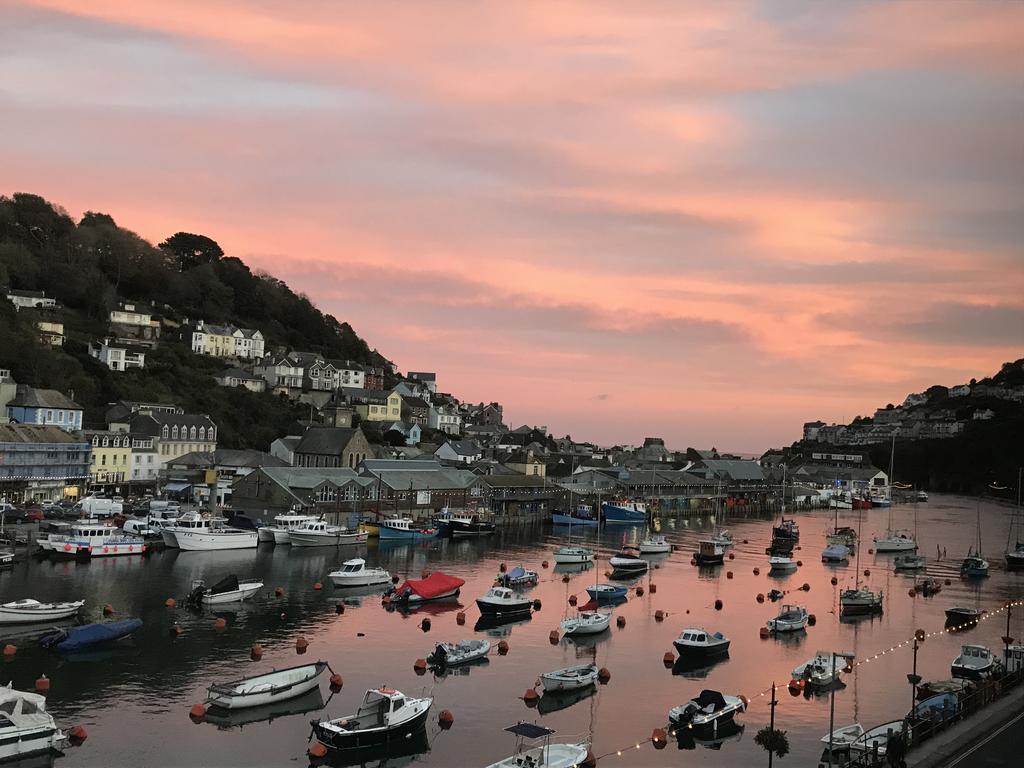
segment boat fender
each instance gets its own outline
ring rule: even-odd
[[[696,566],[697,564],[696,558],[694,557],[695,558],[691,558],[690,565],[692,566]]]
[[[616,618],[616,623],[619,628],[623,628],[626,624],[626,617],[621,615]]]
[[[501,640],[498,644],[497,648],[499,655],[506,656],[509,650],[509,645],[507,641]]]
[[[836,586],[838,583],[838,581],[837,577],[833,576],[830,580],[830,582],[832,586]]]
[[[429,632],[431,628],[431,622],[428,617],[424,617],[420,623],[420,627],[423,632]]]
[[[322,589],[322,583],[318,581],[313,584],[313,590],[316,591],[321,591]]]
[[[281,598],[284,594],[284,588],[280,586],[279,586],[275,588],[275,595]]]
[[[88,738],[88,734],[85,728],[80,725],[75,725],[68,730],[68,734],[72,742],[75,746],[79,746]],[[205,707],[204,709],[204,715],[205,713]]]
[[[447,730],[451,728],[454,723],[454,717],[451,711],[447,710],[442,710],[438,717],[438,725],[443,730]]]
[[[536,690],[532,688],[526,690],[522,698],[528,707],[534,707],[538,705],[539,695]]]
[[[11,644],[6,644],[3,649],[3,656],[6,658],[10,658],[15,656],[17,652],[17,647]]]
[[[722,610],[723,606],[724,605],[722,600],[720,599],[716,599],[715,604],[714,603],[715,610]]]
[[[414,671],[418,674],[422,675],[427,669],[427,664],[425,659],[419,658],[414,663]]]
[[[307,753],[310,758],[317,759],[322,759],[328,754],[328,750],[326,746],[320,742],[317,741],[308,748]]]
[[[797,545],[796,548],[797,551],[801,550],[801,546]]]
[[[165,602],[165,607],[170,608],[176,608],[176,601],[173,597],[169,597]]]
[[[206,713],[206,707],[200,703],[192,705],[188,716],[195,722],[201,722]]]
[[[652,731],[651,740],[654,748],[659,750],[664,749],[667,745],[667,734],[665,730],[661,728],[656,728]]]
[[[802,681],[794,679],[791,679],[788,685],[788,688],[791,695],[795,696],[799,696],[802,688]]]
[[[259,644],[254,644],[251,648],[250,653],[250,657],[253,661],[257,661],[261,659],[263,655],[263,647]]]
[[[756,601],[759,603],[763,603],[765,599],[765,597],[763,593],[759,593],[756,597]]]
[[[657,586],[654,582],[649,585],[649,589],[651,593],[651,594],[655,594],[657,591]]]
[[[655,621],[660,622],[664,620],[665,616],[664,610],[656,610],[654,615]]]
[[[50,687],[50,681],[44,673],[40,678],[35,681],[35,688],[36,692],[41,693],[45,693],[49,691]]]
[[[568,599],[568,604],[572,606],[578,605],[577,604],[577,597],[575,594],[571,594]]]
[[[610,671],[606,667],[602,667],[598,673],[598,678],[599,682],[603,685],[608,683],[610,679]]]
[[[675,661],[675,655],[671,652],[666,652],[663,656],[663,662],[665,667],[668,668],[674,665]]]
[[[770,630],[766,627],[761,627],[759,634],[761,639],[766,639],[770,637]]]
[[[227,627],[227,623],[225,618],[219,617],[213,623],[213,628],[219,632],[223,632]]]
[[[570,578],[569,574],[564,574],[562,578],[563,583],[569,583],[570,579]]]
[[[816,616],[813,614],[809,614],[808,617],[807,624],[810,626],[815,626],[816,624]]]
[[[760,569],[757,567],[756,566],[753,570],[753,574],[756,576],[760,574]]]
[[[726,575],[727,579],[733,579],[734,577],[734,575],[732,571],[727,571]]]
[[[345,610],[345,606],[343,602],[338,602],[335,607],[336,614],[344,614]]]
[[[539,598],[535,598],[533,602],[533,608],[535,612],[540,611],[542,606],[541,600]]]
[[[457,625],[461,626],[466,623],[466,613],[463,611],[459,611],[456,616],[456,621]]]
[[[308,641],[305,637],[300,635],[296,640],[295,644],[296,652],[299,654],[303,654],[307,649],[309,645]]]
[[[559,640],[559,634],[557,630],[552,630],[549,634],[549,640],[552,645],[558,644]]]
[[[107,616],[114,614],[114,608],[110,604],[106,604],[103,608],[103,614]]]
[[[334,673],[329,679],[331,690],[335,692],[339,691],[343,686],[343,679],[340,674]]]

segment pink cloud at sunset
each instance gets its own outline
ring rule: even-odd
[[[351,326],[404,370],[437,370],[441,387],[466,400],[501,400],[512,423],[542,424],[578,439],[633,443],[657,434],[673,447],[700,446],[751,452],[794,440],[807,419],[846,420],[935,383],[953,384],[993,372],[1024,349],[1024,55],[1024,5],[1011,3],[581,2],[524,3],[206,2],[94,2],[0,0],[1,193],[31,190],[76,214],[98,209],[155,242],[178,230],[208,233],[229,253],[281,278]]]

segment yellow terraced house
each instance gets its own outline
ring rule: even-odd
[[[89,471],[90,482],[97,484],[115,483],[125,481],[131,477],[132,455],[132,438],[128,433],[101,431],[85,431],[84,433],[91,447],[91,457]]]
[[[401,396],[396,392],[383,392],[365,391],[364,395],[352,397],[354,408],[364,421],[394,421],[400,419],[401,413]]]

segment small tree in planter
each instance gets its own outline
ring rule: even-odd
[[[789,751],[789,744],[787,732],[767,726],[765,726],[756,733],[754,741],[768,752],[773,753],[779,758],[783,758]]]

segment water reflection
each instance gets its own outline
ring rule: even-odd
[[[672,675],[679,676],[689,679],[702,679],[708,677],[712,670],[719,666],[729,662],[730,658],[726,655],[715,659],[698,659],[682,657],[677,658],[672,667]]]
[[[566,709],[594,695],[598,689],[594,684],[585,688],[573,691],[545,692],[538,702],[537,707],[542,716]]]

